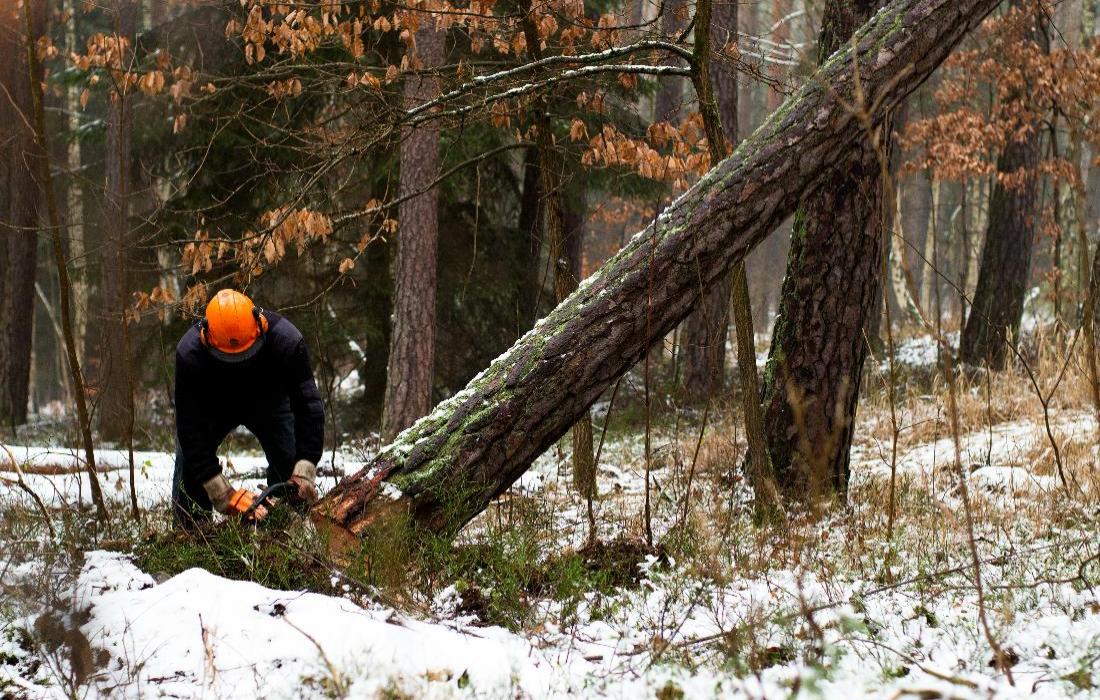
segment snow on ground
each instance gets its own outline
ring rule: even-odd
[[[95,647],[108,650],[113,658],[129,659],[129,667],[142,666],[137,678],[109,671],[98,688],[120,696],[193,696],[197,690],[210,697],[300,697],[311,690],[321,696],[325,684],[353,686],[355,697],[376,697],[395,683],[419,697],[431,694],[433,686],[456,687],[460,684],[508,695],[516,684],[546,685],[552,670],[549,663],[530,657],[530,645],[498,628],[476,629],[411,619],[382,607],[363,608],[341,598],[308,593],[272,591],[254,583],[222,579],[200,569],[190,569],[158,585],[118,554],[90,552],[79,580],[82,598],[92,602],[92,618],[82,629]]]
[[[992,655],[978,627],[973,595],[948,589],[929,595],[909,586],[880,592],[868,581],[853,580],[844,592],[786,571],[768,580],[737,580],[719,588],[677,570],[651,571],[640,591],[621,594],[604,620],[593,617],[567,629],[550,624],[526,637],[497,628],[475,627],[460,619],[417,620],[381,606],[361,607],[341,598],[268,589],[254,583],[226,580],[194,568],[157,585],[120,554],[90,551],[77,584],[75,598],[90,609],[90,619],[80,628],[95,650],[105,650],[111,659],[93,680],[94,695],[102,697],[323,697],[329,692],[356,698],[403,697],[651,697],[670,684],[690,697],[788,697],[796,687],[807,697],[851,698],[895,696],[977,698],[1090,697],[1090,684],[1100,683],[1100,601],[1096,593],[1054,583],[1022,591],[1018,616],[998,634],[1020,660],[1014,668],[1015,688],[987,667]],[[726,644],[737,644],[738,629],[756,636],[751,642],[777,662],[754,676],[725,666],[713,638],[727,631]],[[811,627],[786,623],[803,607],[830,606],[811,615],[824,646],[820,664],[792,657]],[[26,697],[59,697],[58,688],[39,687]],[[0,664],[0,689],[6,668]]]
[[[90,645],[96,668],[80,694],[90,697],[298,697],[698,698],[1024,698],[1096,697],[1100,683],[1100,590],[1095,562],[1080,579],[1079,563],[1100,552],[1094,515],[1075,527],[982,534],[983,577],[997,637],[1014,658],[1013,683],[990,665],[991,650],[978,622],[978,607],[965,547],[945,545],[935,554],[919,532],[895,544],[871,543],[859,566],[829,566],[852,548],[850,525],[829,521],[812,538],[817,566],[776,565],[751,576],[706,577],[686,562],[643,561],[641,586],[568,603],[550,598],[531,600],[538,624],[517,632],[482,626],[459,610],[456,589],[446,588],[417,615],[373,602],[295,591],[279,591],[193,569],[159,582],[121,553],[90,551],[63,595],[71,609],[66,614]],[[1057,485],[1049,469],[1039,474],[1027,458],[1043,435],[1035,424],[1019,420],[962,436],[963,456],[972,486],[998,504],[1043,496]],[[0,692],[31,698],[67,697],[63,665],[30,662],[42,650],[27,644],[21,630],[37,630],[35,610],[0,608]],[[602,536],[612,538],[624,522],[609,515],[635,511],[644,491],[643,444],[634,434],[607,443],[600,466]],[[517,484],[515,492],[552,503],[554,530],[561,548],[578,547],[584,540],[584,509],[569,493],[567,476],[552,449]],[[950,505],[949,472],[955,449],[949,439],[937,439],[901,453],[898,471],[929,486],[929,492]],[[136,453],[140,500],[147,506],[164,504],[170,490],[171,454]],[[75,501],[82,489],[80,475],[27,475],[27,482],[53,506]],[[671,439],[662,435],[656,443],[654,482],[657,503],[676,502]],[[856,483],[888,476],[885,446],[863,443],[852,451]],[[0,589],[11,591],[44,575],[40,562],[7,562],[0,556]],[[115,499],[128,499],[127,455],[107,450],[99,454]],[[77,464],[74,451],[55,448],[14,448],[17,458],[32,466]],[[1064,438],[1089,434],[1094,429],[1085,413],[1057,413],[1054,425]],[[259,456],[235,456],[230,460],[240,482],[259,484],[264,462]],[[339,471],[359,467],[358,457],[337,453]],[[678,525],[666,511],[658,524],[662,533]],[[0,503],[20,495],[0,481]],[[753,542],[733,542],[732,550],[751,555]]]
[[[927,369],[935,367],[939,360],[940,343],[935,337],[926,334],[902,340],[898,342],[894,352],[896,366],[904,368],[917,369]],[[953,349],[958,349],[960,335],[958,331],[953,331],[946,334],[946,340]],[[888,372],[890,368],[889,359],[883,359],[879,364],[879,372]]]
[[[80,449],[58,446],[5,446],[22,466],[25,480],[49,507],[65,507],[91,500],[88,476],[82,469],[84,462]],[[174,466],[174,455],[170,453],[145,451],[135,451],[133,455],[139,505],[146,509],[166,503],[170,498]],[[102,449],[95,452],[100,479],[106,496],[110,501],[128,503],[130,498],[129,453],[122,450]],[[267,481],[265,474],[267,459],[258,450],[223,457],[222,462],[228,476],[243,487],[256,488]],[[334,473],[345,474],[354,472],[363,465],[362,456],[351,451],[339,451],[335,456],[330,452],[324,454],[319,465],[321,487],[330,487],[335,484]],[[8,454],[0,450],[0,465],[6,466]]]
[[[1011,421],[993,425],[984,430],[973,431],[960,436],[960,458],[974,484],[988,492],[1015,495],[1026,493],[1051,495],[1060,484],[1054,469],[1043,469],[1049,473],[1039,473],[1039,469],[1048,468],[1054,461],[1048,437],[1041,427],[1030,421]],[[919,478],[935,492],[942,493],[954,484],[954,441],[949,435],[900,453],[896,466],[899,474]],[[865,443],[853,446],[852,453],[854,483],[889,477],[891,468],[891,446],[883,443]],[[1095,420],[1088,411],[1052,411],[1052,429],[1059,441],[1074,440],[1086,442],[1095,432]],[[1041,464],[1033,464],[1027,455],[1037,452],[1041,455]]]

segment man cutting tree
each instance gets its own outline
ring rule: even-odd
[[[311,368],[310,359],[302,333],[285,317],[258,307],[242,293],[225,288],[209,302],[203,320],[187,331],[177,346],[175,380],[177,450],[173,483],[173,507],[177,522],[187,528],[209,520],[212,509],[230,516],[243,516],[254,499],[249,491],[234,488],[223,474],[217,455],[218,447],[231,431],[242,425],[257,437],[268,461],[267,477],[270,483],[289,482],[295,486],[288,500],[301,505],[317,501],[316,472],[323,448],[324,408]],[[252,512],[258,520],[266,513],[261,507]]]

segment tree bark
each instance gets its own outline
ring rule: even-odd
[[[730,316],[730,301],[733,288],[733,275],[729,275],[706,290],[701,302],[688,318],[684,326],[681,347],[684,369],[684,387],[689,397],[695,400],[711,400],[717,398],[724,387],[726,347]],[[726,64],[710,62],[709,70],[711,87],[716,103],[724,139],[736,145],[738,130],[738,84],[736,70]],[[723,1],[714,5],[709,34],[710,47],[719,52],[728,42],[737,40],[738,3],[731,1]],[[724,155],[729,155],[724,141],[718,145]],[[698,5],[695,31],[699,31]]]
[[[61,324],[72,382],[79,426],[84,449],[85,469],[88,476],[91,495],[100,521],[105,522],[109,516],[96,469],[90,414],[87,405],[84,382],[74,336],[71,309],[71,287],[66,264],[59,211],[57,206],[49,160],[49,145],[45,124],[45,113],[42,80],[30,79],[31,109],[30,119],[38,154],[34,176],[45,203],[52,253],[59,284]],[[29,3],[23,3],[25,50],[29,76],[41,76],[41,67],[36,57],[35,42],[39,33],[35,28]]]
[[[536,145],[543,219],[554,277],[555,302],[561,303],[578,288],[581,274],[581,248],[583,232],[583,211],[585,204],[583,196],[567,207],[563,179],[564,162],[555,148],[548,95],[544,95],[536,103],[535,125]],[[573,477],[574,486],[581,495],[591,499],[595,494],[596,466],[594,462],[593,439],[590,413],[585,411],[574,424],[571,432]],[[523,25],[529,54],[532,60],[540,60],[542,56],[538,32],[530,1],[523,5],[525,15]]]
[[[996,179],[990,203],[988,224],[972,307],[960,340],[960,361],[973,365],[985,364],[996,369],[1003,368],[1008,354],[1007,347],[1018,335],[1029,277],[1038,216],[1039,164],[1041,153],[1041,124],[1032,124],[1021,140],[1010,140],[998,158]],[[1040,44],[1049,50],[1044,32],[1034,23],[1025,40]],[[1013,178],[1015,186],[1005,186],[1004,177]],[[1014,0],[1014,6],[1025,7],[1024,0]]]
[[[654,103],[654,122],[668,121],[676,124],[678,120],[683,99],[683,83],[678,77],[668,77],[660,81]],[[661,7],[660,32],[667,41],[674,41],[685,28],[685,22],[681,16],[684,10],[685,0],[664,0]],[[683,61],[668,55],[664,60],[665,65],[679,65]]]
[[[587,193],[584,183],[577,183],[572,188],[572,196],[565,198],[563,214],[563,254],[568,266],[564,273],[559,272],[560,288],[556,282],[556,301],[561,302],[576,290],[583,275],[583,244],[587,211]],[[596,471],[591,414],[587,411],[574,425],[571,432],[573,461],[573,486],[579,494],[590,499],[597,495]]]
[[[543,267],[541,263],[542,231],[541,221],[542,217],[538,157],[537,148],[531,147],[525,151],[523,166],[523,184],[518,221],[519,234],[528,238],[527,253],[527,295],[524,300],[525,308],[521,309],[520,318],[523,327],[516,335],[521,335],[539,319],[539,308],[542,304]]]
[[[66,220],[69,234],[69,256],[72,261],[72,275],[74,330],[78,355],[83,362],[85,354],[86,321],[89,297],[85,249],[84,194],[79,173],[82,161],[80,138],[71,138],[66,149],[68,177],[65,189]],[[73,80],[65,89],[65,107],[67,114],[67,127],[72,135],[80,130],[80,100],[81,86]],[[68,53],[78,53],[76,26],[78,11],[78,0],[66,0],[63,11],[68,14],[65,25],[65,48]]]
[[[100,287],[98,295],[99,340],[97,351],[97,369],[94,385],[96,400],[96,426],[102,439],[117,441],[125,439],[132,421],[132,403],[130,391],[130,370],[129,333],[126,327],[125,312],[128,305],[129,203],[131,176],[132,87],[120,83],[112,86],[108,114],[105,153],[105,223],[100,258]],[[116,12],[114,31],[130,43],[130,48],[122,57],[122,68],[128,68],[133,58],[133,43],[140,14],[140,4],[132,0],[118,0],[113,4]]]
[[[868,349],[867,337],[874,334],[881,303],[886,214],[884,210],[880,155],[867,138],[850,158],[832,163],[825,184],[797,211],[787,267],[765,377],[763,399],[769,453],[779,486],[788,500],[809,503],[846,490],[849,472],[849,454],[862,370]],[[879,9],[881,0],[832,0],[825,6],[819,43],[819,61],[824,61],[850,38],[853,32]],[[884,157],[889,162],[889,118],[878,125]]]
[[[34,288],[37,261],[39,193],[33,175],[38,166],[33,131],[28,127],[32,107],[26,54],[22,49],[19,15],[13,6],[0,12],[0,82],[4,89],[0,97],[0,119],[7,129],[0,141],[0,425],[15,425],[26,423],[33,340]],[[35,7],[34,23],[36,32],[41,33],[45,24],[45,5]]]
[[[438,229],[438,187],[404,201],[398,207],[399,230],[394,275],[394,294],[391,334],[381,436],[388,441],[428,412],[430,408],[433,378],[436,313]],[[405,197],[426,189],[437,179],[440,171],[439,131],[434,122],[430,122],[403,129],[400,150],[400,177],[398,197]],[[430,18],[416,30],[416,55],[423,68],[432,69],[443,64],[445,32],[436,28]],[[412,107],[436,97],[439,92],[439,76],[430,73],[407,76],[404,88],[405,107]]]
[[[876,125],[944,60],[952,48],[998,4],[998,0],[897,0],[858,33],[855,52],[847,44],[727,159],[716,166],[463,390],[441,404],[382,451],[362,470],[344,480],[317,506],[317,520],[336,536],[364,534],[373,524],[382,527],[409,520],[421,527],[454,533],[525,472],[535,458],[556,441],[614,381],[642,357],[650,346],[684,319],[699,301],[699,281],[712,285],[829,180],[824,165],[847,160],[863,140],[863,132],[845,104],[853,99],[853,61],[858,61],[861,86],[876,108],[871,120]]]

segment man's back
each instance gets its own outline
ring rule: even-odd
[[[263,345],[254,357],[239,363],[225,363],[213,356],[202,342],[198,326],[190,328],[177,344],[177,401],[183,398],[185,406],[177,406],[177,411],[188,408],[188,397],[201,402],[197,409],[228,419],[235,418],[240,422],[286,399],[297,384],[304,380],[303,370],[308,370],[308,355],[301,332],[285,317],[270,311],[263,311],[268,326]]]

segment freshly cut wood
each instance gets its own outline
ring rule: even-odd
[[[457,531],[528,469],[533,460],[563,434],[613,382],[642,357],[653,343],[685,318],[699,300],[699,290],[714,284],[822,184],[829,163],[845,160],[861,142],[864,133],[850,109],[857,79],[878,120],[913,91],[997,4],[999,0],[898,0],[879,12],[855,37],[853,43],[835,54],[729,158],[721,162],[515,344],[458,393],[400,435],[362,470],[344,480],[316,507],[317,520],[357,536],[396,517],[407,518],[420,527],[447,532]]]

